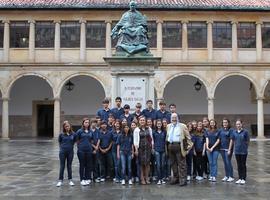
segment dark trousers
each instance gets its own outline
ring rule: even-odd
[[[63,180],[64,178],[64,174],[65,164],[67,160],[67,166],[68,178],[69,180],[72,179],[72,163],[74,155],[74,152],[72,151],[60,151],[59,154],[60,165],[59,180]]]
[[[168,148],[169,152],[169,157],[171,162],[171,166],[173,171],[173,176],[175,180],[179,179],[179,183],[182,184],[186,183],[187,179],[187,171],[186,162],[186,158],[182,155],[181,150],[180,144],[169,144]]]
[[[187,175],[190,176],[192,175],[192,166],[193,156],[193,152],[191,149],[190,151],[186,156],[187,170]],[[194,164],[193,167],[194,169]]]
[[[140,167],[139,160],[137,156],[134,156],[132,160],[132,176],[134,177],[138,177],[139,179],[140,175]]]
[[[198,175],[199,176],[203,177],[201,176],[203,176],[204,169],[205,171],[204,167],[205,165],[204,160],[202,154],[202,152],[196,152],[196,156],[194,156],[195,164],[194,168],[195,168]]]
[[[203,155],[204,165],[204,171],[206,175],[209,175],[210,173],[209,165],[209,161],[206,152],[204,156]]]
[[[95,153],[97,154],[92,154],[92,158],[93,170],[93,175],[94,179],[98,179],[96,178],[100,177],[100,168],[98,160],[99,160],[99,152]]]
[[[84,152],[86,151],[78,151],[77,154],[79,161],[80,166],[79,167],[80,180],[82,181],[83,180],[90,180],[91,178],[90,174],[92,169],[92,152],[88,151]]]
[[[101,178],[106,178],[106,176],[112,177],[113,175],[113,163],[112,154],[110,150],[109,152],[108,152],[104,154],[105,153],[101,153],[99,154],[100,168]]]
[[[237,154],[235,156],[236,158],[238,170],[239,178],[240,179],[246,180],[247,172],[246,164],[247,154],[243,155]]]

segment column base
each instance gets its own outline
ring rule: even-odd
[[[9,141],[11,139],[8,137],[0,137],[0,140],[5,141]]]

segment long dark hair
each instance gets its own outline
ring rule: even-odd
[[[223,118],[222,121],[221,125],[223,129],[223,122],[224,120],[228,122],[228,129],[232,128],[231,127],[231,124],[229,119],[227,118]]]
[[[88,118],[83,118],[82,125],[82,129],[85,130],[87,129],[84,127],[84,122],[88,120],[89,122],[89,126],[87,130],[90,130],[90,119]]]
[[[209,131],[211,132],[215,132],[217,129],[217,122],[213,119],[212,118],[209,122]],[[211,122],[212,120],[215,124],[214,129],[212,129],[210,124]]]
[[[73,132],[71,124],[67,121],[64,121],[62,125],[63,133],[65,134],[69,133],[70,134],[74,133]],[[67,125],[71,126],[70,127],[70,131],[68,132],[65,127]]]

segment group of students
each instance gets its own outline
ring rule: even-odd
[[[80,184],[84,186],[88,185],[93,181],[97,183],[112,179],[116,183],[126,184],[126,180],[130,186],[135,182],[139,182],[143,185],[155,182],[159,185],[164,184],[170,180],[171,172],[170,159],[167,152],[167,145],[169,141],[167,134],[167,128],[171,122],[172,115],[180,117],[177,113],[175,104],[169,105],[169,111],[166,110],[166,104],[163,100],[159,104],[160,109],[156,111],[153,107],[153,103],[150,99],[146,103],[146,109],[142,110],[142,105],[137,102],[135,112],[130,114],[130,105],[121,106],[122,99],[118,96],[115,100],[116,106],[112,109],[109,108],[109,99],[104,99],[102,103],[104,107],[98,111],[95,119],[84,118],[82,122],[82,127],[75,134],[72,130],[71,125],[68,121],[64,121],[63,126],[63,130],[60,134],[58,140],[60,148],[59,154],[60,166],[59,180],[56,186],[59,187],[63,184],[65,166],[67,162],[68,181],[70,186],[74,186],[72,179],[72,164],[74,153],[74,144],[77,144],[77,154],[79,161]],[[237,119],[235,129],[230,128],[230,121],[224,117],[221,128],[217,128],[217,124],[215,120],[209,120],[205,118],[201,121],[193,121],[187,124],[187,128],[194,146],[188,152],[186,156],[187,172],[187,182],[193,178],[199,181],[207,178],[212,182],[216,182],[217,174],[217,161],[220,153],[224,162],[225,176],[221,181],[234,182],[233,169],[231,160],[234,152],[237,162],[239,177],[235,184],[245,184],[246,176],[246,161],[248,152],[249,138],[249,133],[242,126],[242,121]]]

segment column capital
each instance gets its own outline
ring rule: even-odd
[[[27,21],[29,22],[27,23],[31,23],[29,24],[34,23],[35,25],[35,20],[31,19]]]
[[[213,97],[207,97],[207,100],[210,101],[214,101],[216,99]]]
[[[61,20],[54,20],[53,23],[58,24],[62,23],[61,22]]]
[[[259,96],[261,97],[257,97],[256,100],[258,101],[262,100],[262,101],[266,98],[263,96]]]
[[[5,19],[1,21],[3,22],[1,23],[6,23],[10,24],[10,20],[6,19]]]
[[[105,21],[106,25],[108,23],[112,24],[112,20],[110,19],[106,19]]]
[[[158,19],[157,18],[156,23],[160,24],[161,23],[162,25],[163,21],[164,20]]]
[[[85,23],[87,23],[87,21],[88,20],[81,18],[79,21],[80,24]]]
[[[190,22],[187,20],[181,20],[181,23],[184,24],[188,24]]]
[[[207,19],[206,24],[213,24],[215,22],[212,20],[208,20]]]
[[[255,24],[258,25],[263,25],[263,21],[259,20],[260,21],[256,21]]]
[[[232,25],[235,24],[237,25],[239,22],[235,20],[232,20],[231,23]]]
[[[9,101],[11,99],[7,97],[3,97],[1,98],[0,99],[3,101]]]
[[[60,97],[56,97],[52,99],[55,101],[61,101],[61,98]]]

